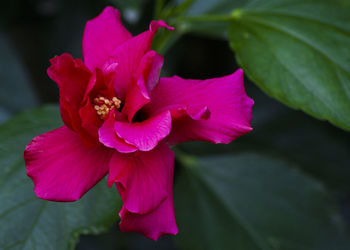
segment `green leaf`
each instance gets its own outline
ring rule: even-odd
[[[0,249],[62,249],[73,248],[78,239],[80,233],[99,233],[109,228],[117,219],[117,210],[121,204],[115,189],[108,189],[105,181],[103,181],[86,194],[80,201],[72,203],[64,203],[50,202],[39,199],[34,195],[32,181],[27,177],[23,159],[23,152],[26,145],[32,138],[62,125],[60,119],[58,106],[47,106],[30,111],[21,114],[8,121],[0,127],[0,207]]]
[[[36,95],[33,90],[30,83],[29,77],[16,52],[11,45],[8,39],[4,34],[0,33],[0,55],[1,53],[0,62],[0,77],[1,81],[0,88],[0,123],[4,122],[11,114],[18,112],[24,109],[33,107],[37,105],[38,101]]]
[[[250,151],[262,152],[269,154],[277,155],[297,164],[297,167],[320,180],[328,187],[338,192],[349,193],[350,189],[350,169],[349,165],[350,145],[350,134],[329,124],[313,118],[302,112],[290,109],[267,96],[256,87],[248,84],[247,89],[249,96],[254,96],[255,105],[253,111],[253,119],[252,123],[253,131],[242,137],[227,145],[221,144],[214,144],[203,142],[187,142],[177,146],[187,153],[199,155],[212,155],[226,153]]]
[[[179,19],[182,29],[217,36],[225,36],[225,31],[229,28],[229,39],[238,61],[249,77],[263,89],[268,94],[292,108],[300,109],[321,120],[329,120],[332,124],[350,131],[350,0],[309,0],[305,1],[295,0],[244,0],[234,1],[224,0],[212,1],[206,0],[202,1],[196,0],[191,6],[185,19]],[[184,0],[178,0],[179,4]]]
[[[231,47],[235,51],[238,62],[243,68],[248,76],[267,93],[290,107],[301,110],[321,120],[327,120],[336,126],[350,131],[350,2],[341,0],[330,1],[326,0],[301,1],[297,0],[269,0],[267,1],[252,1],[243,8],[235,10],[232,14],[233,20],[230,27],[229,36]]]
[[[293,110],[284,110],[278,113],[278,120],[275,116],[267,124],[260,127],[256,126],[256,130],[250,137],[251,141],[250,145],[245,145],[250,148],[254,147],[258,150],[264,150],[274,154],[280,155],[294,162],[298,163],[298,167],[321,180],[329,187],[337,191],[349,193],[350,189],[350,185],[349,181],[350,177],[349,157],[350,153],[350,134],[327,124],[311,118],[301,112],[297,112]]]
[[[349,235],[345,232],[340,215],[326,190],[315,180],[302,174],[284,161],[252,153],[233,156],[207,157],[196,159],[186,157],[184,161],[186,166],[180,169],[175,187],[175,209],[180,232],[176,239],[181,249],[242,249],[246,250],[257,249],[309,250],[350,249]]]

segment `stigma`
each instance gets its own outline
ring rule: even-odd
[[[121,101],[116,97],[111,98],[113,99],[108,99],[101,96],[100,97],[96,97],[93,101],[95,105],[94,106],[95,111],[96,109],[97,114],[101,119],[105,119],[109,112],[113,110],[117,110],[119,109],[121,105]]]

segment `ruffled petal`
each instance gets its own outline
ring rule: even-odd
[[[153,32],[155,33],[159,28],[163,27],[170,30],[174,30],[174,28],[170,26],[167,25],[164,21],[160,20],[156,21],[155,20],[151,21],[151,22],[149,26],[149,31]]]
[[[252,130],[251,125],[253,100],[246,95],[243,82],[243,70],[238,70],[234,73],[224,77],[205,80],[186,80],[176,76],[169,78],[162,78],[151,94],[151,102],[144,107],[143,111],[151,115],[170,110],[173,118],[172,130],[167,140],[171,144],[194,140],[203,140],[215,143],[229,143],[236,138]]]
[[[154,51],[150,51],[145,54],[146,55],[142,58],[135,77],[137,80],[130,84],[126,95],[125,104],[122,111],[128,118],[129,122],[131,122],[135,114],[146,104],[150,101],[149,94],[159,81],[159,77],[160,73],[163,63],[163,57]]]
[[[99,130],[99,139],[102,144],[103,144],[107,147],[113,148],[120,152],[121,153],[129,153],[137,151],[137,147],[133,145],[127,143],[122,139],[115,133],[114,125],[115,121],[114,117],[111,115],[104,123]]]
[[[127,210],[134,213],[145,214],[156,208],[167,196],[167,187],[169,180],[170,182],[167,172],[171,166],[170,162],[174,160],[173,152],[164,144],[160,144],[158,147],[151,151],[147,152],[138,152],[131,154],[114,153],[110,162],[108,182],[109,186],[111,186],[115,183],[122,199],[124,206]]]
[[[118,97],[124,101],[128,87],[133,80],[135,80],[135,72],[137,72],[140,63],[143,56],[150,50],[152,42],[153,37],[158,28],[163,27],[170,28],[163,22],[157,22],[153,21],[150,26],[151,30],[146,31],[138,35],[127,41],[118,47],[116,49],[111,56],[110,63],[118,64],[115,70],[115,90]]]
[[[61,113],[62,119],[67,126],[76,131],[79,131],[80,127],[80,120],[78,112],[86,90],[89,84],[89,81],[92,74],[86,66],[82,62],[80,59],[73,59],[71,55],[65,53],[60,56],[56,56],[50,60],[51,64],[47,71],[48,74],[51,79],[56,82],[60,90],[60,99]]]
[[[167,196],[165,200],[161,202],[161,204],[147,214],[143,214],[130,212],[125,205],[123,207],[119,214],[121,218],[120,226],[121,232],[138,232],[151,239],[156,240],[161,236],[165,234],[169,234],[173,235],[177,234],[178,230],[175,219],[174,209],[173,202],[173,183],[174,161],[174,155],[170,149],[164,145],[162,151],[159,151],[163,158],[164,165],[162,167],[166,168],[167,182]]]
[[[54,201],[74,201],[79,199],[91,188],[106,175],[108,168],[108,164],[113,151],[103,147],[87,147],[81,141],[77,134],[65,126],[36,137],[27,145],[24,155],[27,170],[27,174],[33,181],[35,186],[34,190],[38,197],[44,199]]]
[[[117,47],[121,44],[132,38],[132,36],[123,25],[120,18],[120,14],[118,10],[111,7],[106,7],[100,15],[93,19],[87,22],[84,32],[83,39],[83,53],[84,61],[88,68],[92,70],[97,67],[102,68],[105,64],[112,53],[115,49]]]
[[[115,130],[118,136],[123,139],[128,143],[136,146],[139,150],[144,151],[149,151],[156,147],[159,142],[163,139],[170,133],[171,129],[171,123],[172,119],[169,111],[166,111],[141,122],[136,122],[132,123],[120,121],[115,121]]]

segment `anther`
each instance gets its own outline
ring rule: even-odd
[[[117,97],[113,97],[112,100],[110,100],[101,96],[93,99],[94,105],[95,103],[94,108],[101,119],[104,119],[108,114],[111,110],[118,109],[120,108],[121,102]]]

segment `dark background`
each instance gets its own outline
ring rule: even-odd
[[[57,55],[67,52],[78,58],[82,58],[81,42],[84,26],[86,21],[98,15],[106,5],[113,5],[122,10],[125,26],[135,35],[147,29],[153,15],[154,1],[121,1],[83,0],[74,1],[61,0],[15,0],[3,2],[0,12],[0,34],[12,47],[17,54],[23,67],[28,74],[31,85],[39,100],[35,105],[58,102],[58,87],[47,77],[46,70],[49,65],[49,59]],[[254,131],[229,145],[212,145],[205,143],[188,143],[181,146],[182,150],[190,153],[202,155],[241,151],[248,149],[282,155],[292,161],[296,162],[307,174],[312,175],[325,183],[332,191],[348,221],[350,220],[349,181],[349,146],[350,138],[349,134],[325,122],[316,120],[301,112],[293,110],[270,98],[246,78],[246,89],[248,93],[255,101],[253,125]],[[200,36],[195,34],[186,34],[164,55],[165,63],[162,74],[168,76],[176,74],[184,78],[194,78],[203,79],[217,77],[232,73],[238,68],[233,54],[226,40]],[[98,236],[83,236],[76,249],[176,249],[170,236],[163,237],[156,243],[141,236],[132,233],[124,234],[120,233],[117,224],[109,232]],[[22,110],[26,109],[29,105],[24,104]],[[130,14],[130,8],[135,11]],[[1,64],[7,63],[1,60]]]

